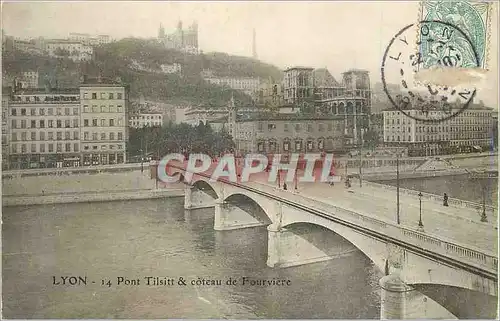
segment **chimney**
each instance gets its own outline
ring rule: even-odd
[[[84,84],[87,83],[88,78],[87,74],[84,74],[83,77],[83,82]]]

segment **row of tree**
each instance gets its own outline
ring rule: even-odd
[[[192,126],[184,123],[180,124],[175,124],[171,122],[161,127],[147,127],[136,129],[130,129],[129,136],[128,150],[131,156],[145,156],[149,155],[160,158],[170,153],[203,153],[212,156],[217,156],[222,153],[234,150],[235,145],[232,136],[224,130],[218,131],[214,131],[210,125],[206,125],[201,122],[197,126]]]

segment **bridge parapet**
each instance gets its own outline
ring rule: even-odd
[[[474,202],[458,199],[452,198],[448,198],[448,204],[454,206],[464,208],[468,208],[476,210],[482,210],[482,204]],[[372,182],[364,181],[363,184],[374,188],[378,188],[386,190],[396,191],[397,187],[389,185],[381,184]],[[434,201],[438,203],[443,203],[443,196],[429,193],[422,192],[422,199]],[[404,188],[400,188],[400,193],[416,197],[418,197],[419,191]],[[486,205],[485,208],[487,212],[495,215],[496,218],[496,208],[490,205]]]

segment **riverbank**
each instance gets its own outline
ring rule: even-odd
[[[2,206],[5,207],[33,205],[54,204],[80,203],[93,202],[123,201],[124,200],[140,200],[179,197],[184,197],[184,189],[180,188],[168,188],[166,189],[133,190],[98,192],[90,192],[70,193],[60,194],[38,195],[30,195],[2,196]]]

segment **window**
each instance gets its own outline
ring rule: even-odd
[[[25,108],[21,108],[21,115],[24,116],[26,115],[26,109]]]
[[[17,114],[17,109],[16,108],[12,108],[11,113],[12,116],[16,116]]]
[[[11,122],[11,126],[13,129],[17,128],[17,122],[14,118]]]
[[[84,112],[87,113],[89,112],[89,106],[88,105],[84,105]]]
[[[97,133],[92,133],[92,139],[95,141],[99,140],[98,139]]]
[[[105,93],[100,93],[100,99],[105,99]]]
[[[123,139],[123,133],[122,132],[118,132],[117,136],[119,137],[116,139],[121,140]]]
[[[84,93],[83,94],[83,99],[88,99],[88,93],[86,92]]]
[[[65,150],[66,152],[70,152],[71,150],[71,143],[66,143],[65,146]]]
[[[54,136],[53,138],[53,132],[48,132],[48,140],[53,140]]]
[[[97,99],[97,93],[92,93],[92,99]]]
[[[53,115],[53,108],[48,108],[48,115]]]
[[[101,140],[106,140],[106,133],[101,133]]]
[[[301,125],[299,124],[295,124],[295,131],[298,132],[301,130]]]
[[[110,113],[114,113],[115,112],[115,108],[114,105],[110,105],[109,107],[109,111]]]
[[[84,140],[88,140],[89,138],[89,132],[84,132]]]
[[[31,132],[30,135],[31,140],[36,140],[36,132]]]
[[[79,138],[79,132],[78,131],[74,131],[73,134],[73,138],[74,140],[78,140]]]
[[[45,128],[45,120],[40,120],[39,124],[40,126],[40,128]]]
[[[328,131],[333,131],[333,124],[329,123],[328,126]]]
[[[88,119],[84,119],[84,127],[88,127],[89,125],[89,120]]]
[[[323,132],[324,130],[324,124],[320,123],[319,125],[318,123],[318,130],[319,132]]]
[[[62,111],[61,108],[57,108],[56,110],[56,114],[58,115],[62,115]]]
[[[123,120],[124,119],[120,118],[118,120],[118,126],[122,126],[123,124]]]
[[[36,128],[36,120],[31,120],[31,126],[29,127],[33,128]]]
[[[54,151],[53,145],[54,144],[50,143],[48,145],[48,152],[50,153]]]
[[[21,151],[22,153],[26,153],[26,144],[21,144]]]
[[[97,113],[99,110],[98,111],[98,106],[96,105],[92,105],[92,111],[93,113]]]
[[[70,109],[69,108],[65,108],[65,115],[70,115]]]
[[[107,106],[103,105],[101,105],[101,112],[104,113],[108,112],[108,110]]]
[[[44,145],[43,143],[39,145],[39,149],[40,153],[44,153],[45,151],[45,143]]]
[[[312,132],[313,131],[312,124],[308,124],[307,127],[307,132]]]
[[[98,125],[97,119],[95,117],[92,121],[93,126],[92,124],[92,126],[97,127]]]
[[[101,119],[101,127],[105,127],[106,126],[105,122],[106,123],[105,119]]]
[[[45,132],[40,132],[39,135],[41,141],[45,140]]]
[[[110,133],[109,136],[109,140],[114,140],[114,133]]]
[[[79,144],[78,143],[74,143],[74,152],[78,152],[79,150]]]
[[[80,108],[76,107],[73,107],[73,115],[78,115],[78,109]]]
[[[117,93],[117,99],[122,99],[122,93]]]
[[[71,135],[69,131],[66,131],[65,134],[65,140],[70,140],[71,139]]]
[[[123,110],[123,109],[122,105],[117,105],[117,112],[121,113]]]
[[[17,153],[17,144],[12,144],[12,153]]]
[[[113,93],[109,93],[109,96],[108,96],[110,100],[113,99],[114,99],[114,94]]]
[[[12,141],[17,141],[17,133],[13,132],[11,138]]]
[[[31,153],[36,153],[36,144],[31,144]]]
[[[57,120],[56,123],[57,125],[56,126],[57,128],[61,128],[62,126],[62,121],[61,120]]]
[[[109,126],[114,126],[114,119],[110,119],[109,122]]]
[[[58,140],[62,140],[62,132],[57,132],[57,136],[56,139]]]
[[[62,143],[57,143],[56,148],[57,148],[56,151],[58,152],[62,152]]]
[[[70,128],[70,120],[65,120],[65,128]]]
[[[73,126],[74,128],[78,128],[79,126],[79,120],[78,119],[74,119],[73,122]]]

